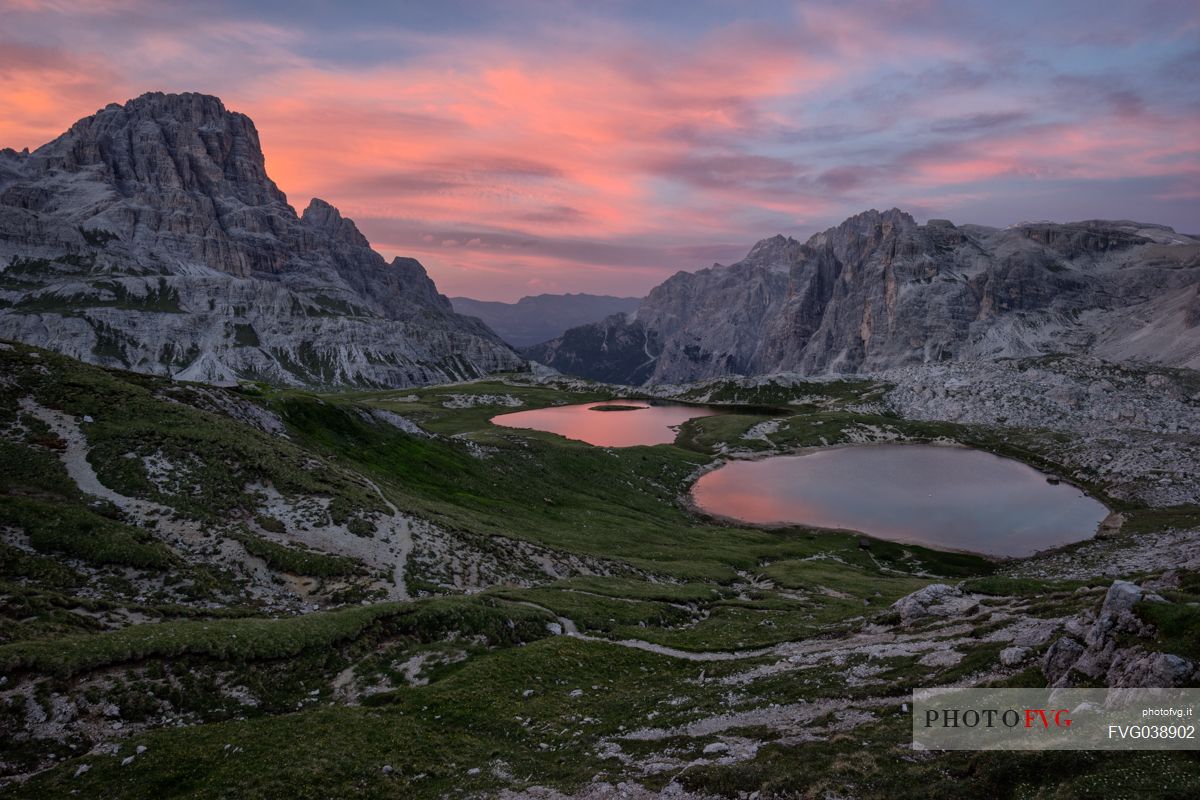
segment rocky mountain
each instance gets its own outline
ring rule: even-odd
[[[910,364],[1064,353],[1086,354],[1114,361],[1141,361],[1200,368],[1200,240],[1162,226],[1125,221],[1033,222],[1000,229],[935,220],[919,226],[909,214],[894,209],[861,213],[803,243],[780,236],[759,242],[741,262],[688,273],[681,271],[651,291],[636,313],[573,329],[554,340],[526,351],[529,357],[568,373],[606,381],[676,383],[724,375],[750,375],[786,371],[813,374],[871,372]]]
[[[523,297],[515,303],[482,301],[464,297],[451,298],[454,309],[459,313],[480,318],[507,342],[518,348],[542,343],[559,336],[568,329],[603,319],[613,314],[631,312],[642,302],[640,298],[568,293],[564,294],[545,294]]]
[[[0,152],[0,337],[47,347],[90,362],[199,381],[257,378],[283,384],[319,386],[404,386],[468,378],[521,366],[522,359],[480,321],[457,315],[416,260],[398,258],[387,264],[355,226],[326,201],[315,199],[299,216],[267,174],[257,131],[249,117],[227,110],[218,98],[204,95],[150,93],[122,105],[111,104],[36,151]]]

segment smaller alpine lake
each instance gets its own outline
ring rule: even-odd
[[[654,401],[616,399],[608,401],[548,407],[499,415],[490,420],[493,424],[505,427],[545,431],[597,446],[616,447],[667,444],[675,441],[678,426],[690,419],[721,413],[716,408]]]
[[[939,549],[975,552],[996,556],[1018,557],[1091,537],[1108,514],[1106,507],[1071,484],[1051,484],[1045,475],[1023,463],[966,447],[905,444],[887,444],[829,448],[801,455],[732,462],[702,476],[693,487],[692,498],[701,512],[757,524],[793,524],[820,528],[856,530],[878,538],[923,545]]]

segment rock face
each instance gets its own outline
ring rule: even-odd
[[[416,260],[398,258],[387,264],[352,223],[326,202],[315,198],[300,217],[267,174],[257,132],[249,117],[226,110],[219,99],[207,95],[151,93],[123,105],[109,105],[34,152],[0,152],[0,336],[47,347],[87,361],[205,382],[254,377],[284,384],[319,386],[403,386],[467,378],[520,366],[523,360],[479,321],[457,315]]]
[[[1132,222],[1026,223],[1001,230],[937,220],[921,225],[897,209],[864,212],[802,243],[780,236],[759,242],[741,262],[673,276],[651,292],[635,314],[572,330],[557,339],[526,351],[527,356],[560,370],[590,378],[630,383],[678,383],[725,375],[855,373],[933,362],[989,359],[1069,352],[1090,354],[1112,361],[1142,360],[1200,368],[1200,241],[1165,227]]]
[[[615,314],[622,314],[635,311],[642,299],[586,294],[542,294],[522,298],[515,303],[481,301],[463,297],[453,297],[451,301],[456,312],[480,318],[507,342],[515,347],[527,347],[553,339],[569,329],[603,319]]]

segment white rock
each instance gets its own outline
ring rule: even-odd
[[[1002,649],[999,655],[1000,663],[1007,667],[1013,667],[1023,662],[1028,657],[1029,651],[1027,648],[1015,646]]]
[[[939,667],[950,666],[957,664],[964,658],[964,654],[952,649],[939,650],[928,653],[919,659],[918,663],[923,666]]]
[[[929,617],[944,618],[966,615],[979,606],[975,599],[964,594],[960,589],[944,584],[932,584],[896,601],[891,607],[901,615],[902,624],[909,625]]]

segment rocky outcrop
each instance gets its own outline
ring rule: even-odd
[[[1084,646],[1074,639],[1067,636],[1063,636],[1056,640],[1046,652],[1043,658],[1042,669],[1050,685],[1058,686],[1069,673],[1073,666],[1085,652]]]
[[[1191,686],[1200,676],[1200,665],[1175,654],[1152,651],[1131,642],[1153,636],[1154,628],[1139,618],[1134,609],[1139,602],[1167,602],[1163,597],[1129,581],[1117,580],[1110,587],[1098,612],[1083,634],[1081,643],[1078,636],[1062,636],[1052,644],[1043,657],[1042,670],[1051,686],[1060,687],[1076,685],[1082,681],[1100,682],[1113,688]]]
[[[900,615],[902,625],[908,626],[932,618],[950,618],[970,615],[979,605],[976,598],[964,593],[960,588],[943,584],[931,584],[898,600],[893,604],[892,609]]]
[[[759,242],[740,263],[677,274],[653,290],[633,316],[570,331],[528,355],[566,373],[626,383],[679,383],[726,375],[860,373],[916,364],[1083,352],[1114,361],[1142,360],[1177,366],[1200,367],[1200,328],[1195,323],[1200,271],[1200,241],[1160,226],[1129,222],[1026,223],[1001,230],[934,220],[920,226],[906,212],[866,211],[802,243],[780,236]],[[611,344],[615,340],[627,349],[614,359]]]
[[[150,93],[122,105],[110,105],[32,153],[0,152],[0,336],[54,349],[91,362],[201,381],[255,378],[286,384],[325,386],[402,386],[468,378],[521,366],[523,360],[480,321],[457,315],[416,260],[398,258],[387,264],[355,226],[327,202],[315,198],[299,216],[267,174],[257,131],[247,116],[226,110],[219,99],[207,95]]]

